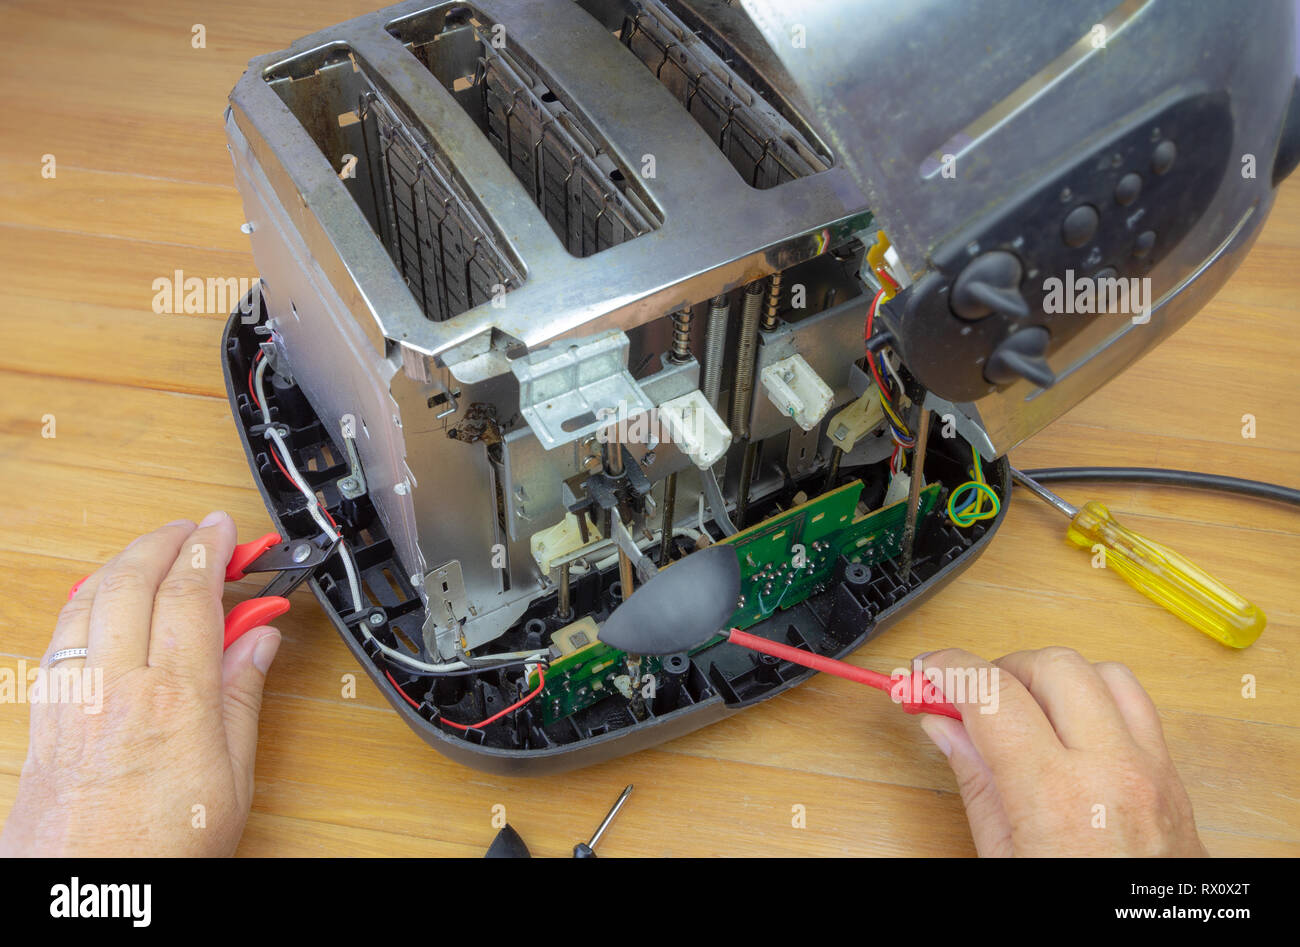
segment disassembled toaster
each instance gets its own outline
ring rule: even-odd
[[[1293,76],[1291,3],[1191,4],[1168,0],[945,3],[679,0],[483,0],[403,3],[317,33],[252,63],[232,92],[225,125],[261,283],[227,324],[222,351],[232,410],[267,508],[285,537],[318,538],[333,551],[309,583],[355,657],[411,727],[440,752],[474,767],[529,774],[584,765],[672,739],[784,691],[813,672],[715,640],[668,658],[623,654],[597,639],[602,621],[646,579],[708,545],[729,544],[742,566],[733,626],[830,657],[848,653],[963,571],[993,537],[1011,486],[1005,454],[1164,339],[1210,299],[1246,253],[1292,160],[1277,153]],[[1087,286],[1095,310],[1052,302],[1062,286]]]

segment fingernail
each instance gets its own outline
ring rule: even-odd
[[[281,636],[278,630],[273,629],[257,640],[252,657],[253,664],[265,675],[268,671],[278,651],[281,641]]]
[[[164,524],[164,528],[175,526],[188,526],[192,527],[194,525],[192,521],[187,518],[181,518]]]
[[[200,529],[216,525],[227,519],[227,514],[222,511],[214,511],[205,516],[199,524]]]
[[[946,757],[950,757],[952,749],[946,730],[941,718],[931,715],[922,717],[921,726],[927,736],[941,752]]]
[[[927,651],[917,655],[913,660],[922,661],[927,657],[931,655],[937,653],[934,651]]]

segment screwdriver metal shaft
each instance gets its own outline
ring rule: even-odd
[[[601,837],[627,800],[633,789],[633,785],[629,784],[623,791],[613,805],[588,842],[576,844],[573,851],[574,858],[592,858],[596,857],[594,849]]]
[[[911,461],[912,465],[902,541],[900,574],[905,584],[909,576],[913,559],[920,495],[924,485],[923,473],[930,426],[930,412],[922,406],[918,404],[912,416],[913,428],[916,432]]]

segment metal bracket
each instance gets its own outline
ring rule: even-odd
[[[651,559],[643,554],[623,522],[617,509],[612,509],[611,515],[613,539],[620,550],[628,556],[632,563],[638,580],[643,584],[651,579],[659,571]]]
[[[455,630],[469,616],[468,603],[461,564],[458,560],[452,560],[426,574],[423,584],[428,596],[428,605],[425,629],[426,635],[431,629],[443,632]]]
[[[583,340],[557,343],[512,361],[511,368],[520,384],[520,412],[546,451],[581,439],[620,420],[649,412],[654,406],[628,371],[629,341],[624,331],[613,329]]]
[[[336,484],[342,496],[348,499],[355,499],[366,494],[367,487],[358,453],[355,444],[355,438],[348,435],[347,430],[348,425],[345,421],[341,426],[350,469],[348,475],[338,480]]]
[[[979,421],[978,411],[973,403],[955,404],[937,396],[932,392],[927,391],[924,402],[924,409],[932,412],[942,420],[948,416],[952,417],[957,431],[965,440],[977,449],[983,459],[988,462],[994,461],[999,456],[987,432]]]

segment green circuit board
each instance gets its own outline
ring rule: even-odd
[[[628,696],[631,687],[642,688],[645,674],[657,675],[660,669],[660,657],[643,656],[636,681],[631,681],[625,653],[597,640],[579,651],[556,660],[547,672],[546,686],[539,696],[544,725],[549,725],[616,693]],[[535,671],[530,678],[529,688],[536,687],[537,679]],[[626,682],[616,681],[620,676],[629,678]]]
[[[899,556],[906,515],[906,499],[858,518],[855,513],[864,484],[854,481],[721,541],[736,548],[741,568],[741,596],[731,623],[742,630],[766,619],[780,609],[795,605],[821,589],[832,578],[838,558],[843,554],[849,561],[870,565]],[[918,508],[918,524],[923,523],[936,506],[940,487],[936,482],[921,490]]]
[[[792,607],[825,587],[833,577],[839,556],[868,565],[899,556],[906,513],[906,499],[859,517],[856,510],[864,484],[856,480],[720,541],[735,548],[741,566],[741,595],[730,624],[742,629],[758,624],[780,609]],[[628,694],[628,687],[640,687],[645,674],[659,674],[660,658],[644,656],[638,669],[639,681],[631,681],[625,653],[596,640],[554,661],[547,673],[546,686],[539,696],[544,724],[548,726],[615,693]],[[941,489],[937,483],[922,489],[918,510],[918,524],[923,523],[936,506]],[[534,671],[528,687],[535,687],[538,680]],[[706,642],[692,653],[709,647],[713,642]]]

